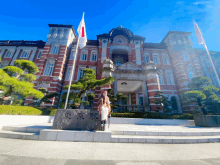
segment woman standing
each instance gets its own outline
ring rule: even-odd
[[[105,130],[105,126],[107,122],[107,119],[110,114],[111,111],[109,97],[107,95],[107,91],[104,91],[101,95],[99,100],[98,103],[98,107],[99,115],[101,115],[101,130]]]

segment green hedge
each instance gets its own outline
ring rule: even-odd
[[[158,119],[182,119],[193,120],[193,114],[182,114],[178,115],[164,114],[152,112],[143,113],[139,112],[123,113],[117,113],[113,112],[112,114],[111,112],[111,117],[116,117],[133,118],[141,118]]]
[[[38,109],[32,107],[26,106],[18,106],[4,105],[0,105],[0,114],[9,115],[41,115],[42,113],[42,111]]]

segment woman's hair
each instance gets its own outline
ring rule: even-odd
[[[102,97],[103,99],[103,103],[105,101],[105,97],[103,96],[104,92],[108,92],[107,91],[103,91],[100,96],[99,99],[99,101]],[[107,94],[106,97],[108,97]]]

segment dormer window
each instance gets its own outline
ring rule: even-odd
[[[124,42],[120,39],[118,39],[118,43],[120,44]]]

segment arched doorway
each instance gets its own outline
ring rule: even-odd
[[[124,63],[128,62],[128,54],[127,50],[120,49],[116,49],[112,51],[112,57],[111,55],[112,59],[111,59],[117,67],[118,66],[119,66]]]

